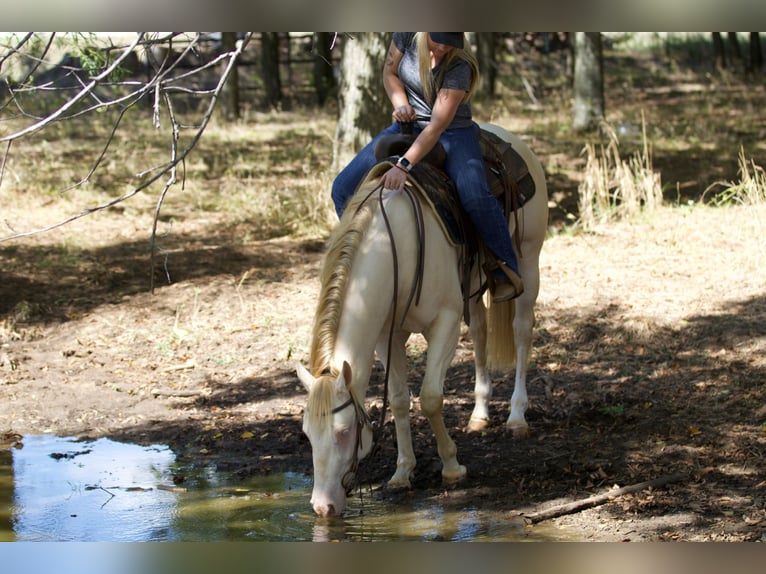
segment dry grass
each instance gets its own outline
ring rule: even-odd
[[[712,199],[713,204],[719,206],[734,204],[750,205],[750,206],[766,204],[766,171],[752,159],[748,160],[742,147],[740,147],[738,162],[740,179],[736,182],[716,182],[707,189],[705,193],[719,187],[723,187],[722,191],[716,193]]]
[[[604,131],[608,138],[608,144],[587,143],[584,149],[586,164],[583,180],[579,187],[579,202],[580,224],[585,229],[592,229],[596,224],[633,217],[644,211],[651,211],[662,205],[663,198],[660,174],[654,171],[652,165],[651,146],[646,137],[646,125],[644,120],[642,134],[643,146],[641,150],[633,154],[626,161],[621,157],[619,140],[616,131],[606,123]]]
[[[329,114],[253,114],[234,124],[213,123],[179,172],[179,182],[171,187],[163,203],[160,218],[166,233],[175,222],[188,219],[215,219],[222,228],[248,224],[250,232],[242,238],[243,242],[282,236],[312,236],[326,234],[332,221],[327,167],[330,163],[334,125]],[[118,133],[99,167],[91,177],[85,178],[107,142],[109,119],[103,116],[59,124],[42,134],[16,142],[5,158],[4,176],[0,183],[0,200],[4,204],[1,238],[46,227],[128,193],[143,181],[141,174],[169,160],[170,138],[166,129],[156,130],[150,120],[150,110],[135,110],[134,116]],[[100,219],[119,221],[122,214],[151,216],[157,204],[164,179],[101,215],[86,218],[95,226]],[[186,143],[182,132],[179,145]]]

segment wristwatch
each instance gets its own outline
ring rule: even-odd
[[[413,166],[412,166],[411,162],[404,157],[400,157],[398,161],[397,160],[397,165],[399,165],[405,169],[408,173],[410,172]]]

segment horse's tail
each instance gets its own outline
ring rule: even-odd
[[[486,350],[487,368],[496,371],[509,371],[515,368],[516,356],[513,324],[515,313],[515,301],[511,300],[506,302],[498,303],[489,302],[487,306],[487,335]]]

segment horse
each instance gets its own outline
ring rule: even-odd
[[[407,386],[406,342],[412,333],[422,333],[427,343],[427,360],[420,392],[420,406],[435,435],[445,484],[457,483],[466,476],[466,467],[458,463],[455,443],[449,435],[443,419],[443,382],[457,347],[465,304],[461,287],[461,249],[449,240],[430,205],[419,210],[408,193],[380,190],[377,177],[368,175],[351,200],[329,241],[320,276],[321,287],[313,326],[308,369],[299,363],[296,374],[308,393],[302,427],[311,444],[314,474],[311,504],[318,517],[341,515],[346,507],[346,496],[352,489],[359,461],[369,454],[373,445],[373,426],[363,406],[376,353],[384,367],[388,394],[384,394],[383,417],[388,400],[393,415],[398,451],[396,470],[386,486],[392,489],[408,488],[416,464],[409,421],[410,398]],[[529,147],[517,136],[496,125],[480,124],[481,128],[511,143],[526,163],[536,188],[533,196],[508,223],[512,236],[518,223],[517,255],[525,290],[517,299],[499,304],[475,295],[468,301],[469,330],[474,343],[475,379],[475,404],[468,423],[468,431],[479,431],[489,425],[489,402],[493,393],[490,370],[515,368],[515,383],[507,425],[517,437],[528,434],[525,412],[527,407],[526,376],[539,283],[539,256],[547,229],[548,209],[547,188],[542,164]],[[480,263],[472,265],[469,292],[477,293],[486,278]]]

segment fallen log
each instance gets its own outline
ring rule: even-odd
[[[602,494],[594,495],[584,499],[560,505],[523,515],[524,519],[533,524],[554,518],[574,513],[603,504],[618,497],[628,494],[641,491],[647,488],[658,488],[667,484],[680,481],[687,476],[682,473],[674,473],[676,474],[667,475],[651,480],[610,490]]]

